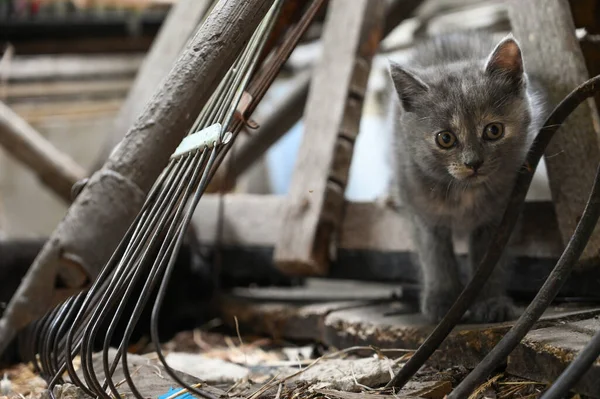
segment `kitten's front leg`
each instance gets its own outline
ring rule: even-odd
[[[511,258],[507,255],[505,250],[494,270],[480,294],[477,300],[471,308],[471,315],[469,319],[474,322],[481,323],[488,323],[501,322],[513,319],[516,315],[515,307],[512,301],[506,294],[506,289],[508,274],[507,267]],[[494,226],[482,226],[471,233],[469,243],[469,264],[471,273],[475,272],[483,258],[493,236],[494,230]]]
[[[459,278],[458,264],[454,253],[452,241],[452,234],[449,228],[429,225],[415,217],[413,221],[414,227],[414,234],[418,260],[421,267],[422,277],[421,311],[431,322],[437,322],[443,318],[460,293],[462,288]]]

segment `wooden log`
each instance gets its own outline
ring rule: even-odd
[[[287,274],[318,275],[326,273],[343,213],[344,194],[355,141],[359,129],[363,101],[369,76],[372,58],[377,50],[382,33],[384,2],[377,0],[334,0],[329,4],[328,17],[323,37],[323,55],[313,75],[305,117],[305,130],[283,216],[283,225],[274,255],[278,267]]]
[[[272,4],[271,0],[222,0],[216,6],[179,58],[123,140],[112,153],[104,168],[93,175],[75,200],[31,267],[0,321],[0,352],[1,354],[18,331],[69,295],[79,292],[93,279],[112,254],[141,207],[148,191],[166,165],[170,156],[189,130],[196,118],[223,77],[252,35]],[[55,289],[54,284],[58,277],[66,290]]]
[[[527,1],[513,0],[509,3],[509,14],[513,27],[514,34],[521,44],[524,56],[525,68],[533,76],[539,79],[546,89],[549,103],[553,107],[575,88],[589,78],[584,59],[577,39],[568,0]],[[582,213],[594,179],[595,167],[600,161],[598,113],[592,98],[573,113],[549,145],[545,157],[552,197],[555,206],[562,238],[564,243],[569,240]],[[588,243],[580,263],[592,260],[598,261],[600,252],[600,230],[597,229]]]
[[[168,74],[181,51],[198,26],[213,0],[180,0],[170,11],[155,39],[136,77],[125,102],[122,106],[116,119],[115,125],[91,170],[93,172],[101,168],[112,150],[122,139],[127,131],[146,104],[164,77]]]
[[[4,104],[0,102],[0,143],[8,155],[16,159],[25,165],[35,173],[42,183],[65,201],[70,202],[70,194],[73,184],[86,176],[85,170],[68,156],[57,149],[26,122]]]

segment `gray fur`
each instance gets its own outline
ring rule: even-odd
[[[443,317],[462,289],[452,242],[453,234],[469,236],[469,262],[471,271],[476,268],[486,249],[494,228],[502,217],[516,177],[544,117],[539,93],[530,82],[517,42],[509,35],[500,42],[484,32],[445,35],[419,45],[405,67],[390,62],[390,72],[397,94],[391,110],[394,123],[394,186],[392,192],[397,193],[412,219],[418,260],[422,269],[423,285],[421,310],[433,322]],[[504,321],[514,316],[512,301],[505,295],[505,266],[508,259],[505,255],[478,301],[471,308],[471,320],[478,322]],[[482,140],[485,125],[496,122],[504,124],[504,137],[496,141]],[[453,131],[459,143],[451,149],[442,149],[436,143],[436,133],[447,130]],[[468,177],[474,172],[464,165],[483,162],[476,178]]]

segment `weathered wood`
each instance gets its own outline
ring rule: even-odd
[[[420,399],[423,397],[409,396],[399,396],[395,394],[393,395],[373,394],[363,393],[365,392],[357,393],[347,392],[321,389],[317,389],[316,392],[322,394],[326,398],[349,399],[367,399],[371,397],[375,399]]]
[[[42,123],[50,119],[57,118],[71,122],[74,121],[88,119],[94,117],[110,116],[115,114],[122,103],[122,99],[82,100],[76,102],[72,101],[56,101],[40,103],[30,103],[32,102],[17,103],[11,106],[12,110],[31,124]]]
[[[508,361],[507,372],[519,376],[548,384],[554,382],[600,328],[600,316],[583,320],[571,321],[530,332],[511,354]],[[597,361],[582,377],[574,387],[574,391],[593,398],[600,398],[600,361]]]
[[[303,293],[303,301],[293,298],[268,298],[268,292],[274,289],[260,288],[252,290],[253,296],[246,289],[237,289],[219,299],[219,308],[225,323],[234,326],[236,316],[241,328],[279,338],[312,340],[341,349],[356,346],[373,346],[383,349],[397,349],[398,353],[388,355],[397,357],[407,350],[416,349],[435,327],[419,313],[416,304],[394,301],[390,296],[397,288],[392,284],[382,284],[378,287],[365,288],[375,300],[370,304],[357,293],[356,300],[311,302],[311,292],[315,299],[323,298],[323,289],[344,291],[348,286],[349,282],[329,281],[324,285],[314,284],[298,290]],[[462,324],[458,326],[431,360],[432,364],[444,368],[459,364],[469,368],[475,366],[512,326],[513,322],[491,324]],[[600,308],[582,305],[552,306],[535,325],[535,329],[560,325],[566,321],[575,322],[600,315]]]
[[[220,195],[204,195],[198,205],[193,219],[198,229],[198,235],[203,244],[212,246],[218,243],[230,247],[272,247],[279,242],[285,209],[285,197],[270,195],[228,194],[223,197],[223,220],[220,219],[219,205]],[[338,248],[350,250],[366,250],[384,252],[407,252],[413,250],[409,221],[402,209],[398,212],[378,202],[349,202],[346,206],[346,214],[341,224]],[[549,202],[528,202],[525,207],[522,226],[515,233],[515,243],[511,249],[516,256],[551,258],[559,257],[562,252],[562,246],[552,206]],[[456,241],[457,254],[466,254],[466,241]],[[218,238],[219,224],[222,224],[222,235]]]
[[[575,25],[579,28],[585,28],[587,32],[594,34],[600,33],[600,1],[596,0],[569,0],[571,11]]]
[[[4,104],[0,102],[0,145],[5,149],[7,154],[20,161],[35,173],[41,182],[64,200],[70,203],[70,191],[74,183],[86,176],[85,172],[78,164],[65,154],[58,150],[26,122]]]
[[[333,0],[329,6],[327,22],[323,37],[323,54],[313,76],[305,116],[305,130],[283,216],[282,226],[274,257],[277,265],[287,274],[312,275],[325,274],[343,214],[344,194],[355,141],[359,128],[363,104],[372,58],[377,50],[382,33],[384,2],[379,0]]]
[[[235,151],[230,169],[227,174],[228,182],[224,182],[226,170],[225,168],[219,170],[213,179],[209,187],[214,187],[213,190],[208,190],[213,192],[222,187],[228,190],[232,188],[230,181],[233,182],[267,152],[270,147],[276,142],[300,120],[305,108],[310,78],[310,74],[306,73],[298,77],[286,98],[282,100],[272,114],[264,121],[256,132],[252,132],[251,137],[242,144]],[[229,158],[223,162],[231,161]]]
[[[7,102],[37,99],[44,98],[42,99],[61,97],[119,97],[123,96],[132,85],[132,80],[127,78],[122,78],[103,81],[68,81],[46,82],[38,82],[14,84],[7,85],[4,89],[4,96]]]
[[[228,0],[219,2],[186,48],[121,143],[112,153],[104,168],[92,176],[36,259],[0,321],[0,354],[19,330],[65,297],[65,293],[52,286],[59,277],[70,295],[84,288],[87,282],[95,277],[111,255],[143,204],[145,196],[166,165],[169,157],[191,127],[195,119],[243,47],[250,38],[272,3],[268,0]]]
[[[135,53],[144,53],[150,48],[155,36],[155,33],[159,26],[155,24],[153,32],[137,36],[125,35],[119,35],[115,37],[72,37],[66,40],[61,40],[58,38],[30,40],[15,40],[11,42],[19,49],[19,54],[24,55],[53,54],[86,54]]]
[[[509,14],[516,38],[520,41],[524,55],[525,68],[542,83],[547,90],[548,100],[553,107],[576,87],[589,78],[584,59],[577,39],[568,0],[550,0],[541,2],[512,0],[509,7]],[[549,145],[545,157],[552,196],[562,237],[564,244],[569,240],[582,213],[594,179],[594,170],[600,159],[598,114],[594,103],[592,98],[573,113]],[[597,230],[590,240],[582,257],[582,261],[593,260],[597,263],[600,252],[600,230]]]
[[[122,55],[82,56],[65,55],[57,56],[39,55],[26,57],[17,55],[9,62],[5,77],[10,82],[29,82],[43,80],[74,79],[96,79],[109,76],[133,77],[143,61],[143,55],[139,54],[132,55]]]
[[[576,27],[585,29],[586,34],[580,40],[581,49],[586,62],[586,66],[590,76],[596,76],[600,74],[600,44],[596,38],[598,33],[600,33],[600,1],[596,0],[569,0],[574,23]],[[600,107],[600,94],[594,96],[596,108]]]
[[[116,119],[114,128],[111,132],[96,161],[92,168],[92,172],[100,169],[113,149],[122,139],[129,128],[147,103],[151,100],[151,96],[164,78],[168,74],[184,46],[195,31],[213,0],[179,0],[169,13],[155,39],[136,77],[125,102],[122,106]]]
[[[309,89],[310,77],[308,73],[298,77],[288,96],[279,105],[270,117],[262,123],[258,131],[243,145],[236,151],[229,175],[229,181],[225,182],[224,170],[220,170],[215,176],[209,186],[208,192],[215,192],[219,190],[230,190],[234,181],[238,177],[265,154],[267,150],[301,119],[304,112]],[[396,27],[413,13],[424,0],[393,0],[388,2],[385,14],[385,23],[383,29],[383,36],[387,36]],[[309,32],[304,36],[309,36]]]

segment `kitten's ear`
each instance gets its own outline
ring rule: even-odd
[[[396,90],[398,94],[403,107],[405,111],[412,112],[416,97],[425,93],[429,90],[427,84],[414,74],[401,67],[400,65],[392,61],[390,61],[389,71]]]
[[[509,34],[499,43],[489,56],[485,64],[485,71],[489,74],[501,74],[512,79],[516,82],[522,82],[524,72],[522,56],[520,47],[518,43],[515,39],[512,34]]]

